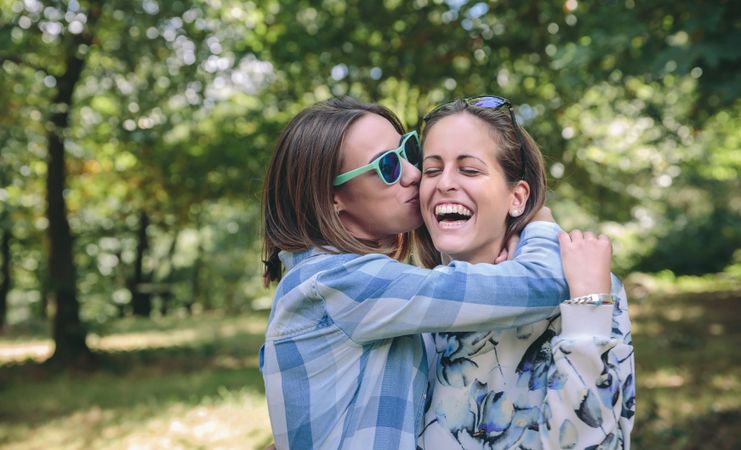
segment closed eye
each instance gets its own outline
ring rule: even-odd
[[[433,176],[439,174],[442,170],[438,168],[427,168],[423,170],[423,175],[429,176]]]
[[[481,171],[476,169],[468,168],[463,168],[459,169],[459,172],[464,174],[465,175],[477,175],[481,173]]]

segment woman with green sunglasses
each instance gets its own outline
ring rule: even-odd
[[[419,208],[419,148],[416,134],[405,134],[397,117],[385,108],[344,98],[318,103],[295,116],[280,135],[265,180],[263,198],[265,283],[279,280],[260,358],[275,445],[279,449],[415,449],[421,427],[428,386],[428,359],[422,332],[510,328],[551,317],[568,292],[561,267],[556,226],[546,209],[536,214],[522,232],[518,256],[499,265],[456,262],[430,270],[402,263],[410,253],[410,233],[423,223]]]

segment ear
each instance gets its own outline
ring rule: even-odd
[[[344,203],[340,197],[335,191],[333,194],[333,204],[335,213],[339,216],[340,212],[344,209]]]
[[[530,193],[529,184],[523,180],[519,180],[512,189],[511,203],[510,205],[509,212],[511,216],[516,217],[520,216],[524,212]]]

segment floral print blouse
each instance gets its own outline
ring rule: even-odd
[[[626,296],[621,283],[613,276],[613,291],[621,300],[614,305],[561,305],[561,316],[529,325],[498,331],[439,333],[431,335],[435,350],[430,393],[426,407],[423,429],[418,441],[423,450],[501,450],[572,449],[576,450],[629,449],[635,404],[635,369]]]

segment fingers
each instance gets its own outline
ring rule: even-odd
[[[513,235],[509,240],[507,247],[507,251],[508,250],[510,254],[514,254],[519,244],[520,240],[520,239],[519,235]]]
[[[562,243],[567,242],[571,242],[583,240],[597,240],[609,242],[611,240],[607,235],[603,234],[596,235],[594,232],[588,231],[583,232],[578,229],[574,229],[568,233],[561,231],[559,234],[559,240],[563,239]]]
[[[561,230],[558,234],[559,243],[561,248],[563,249],[564,248],[571,243],[571,239],[569,234]]]
[[[503,248],[497,257],[494,262],[494,264],[498,264],[507,260],[508,256],[508,252],[506,248]]]
[[[612,251],[612,242],[608,236],[604,234],[597,235],[590,231],[582,231],[578,229],[574,229],[568,233],[561,231],[558,236],[561,248],[579,245],[582,243],[599,243],[608,245]]]
[[[559,232],[558,237],[561,248],[577,245],[581,242],[586,242],[588,241],[596,243],[607,244],[612,250],[612,242],[608,236],[604,234],[597,235],[590,231],[583,231],[575,229],[567,233],[563,231]]]
[[[608,236],[604,234],[600,234],[597,239],[609,247],[610,254],[611,254],[615,251],[614,250],[612,242]]]
[[[574,229],[569,233],[572,242],[574,241],[578,241],[583,240],[583,234],[580,230],[576,229]]]

